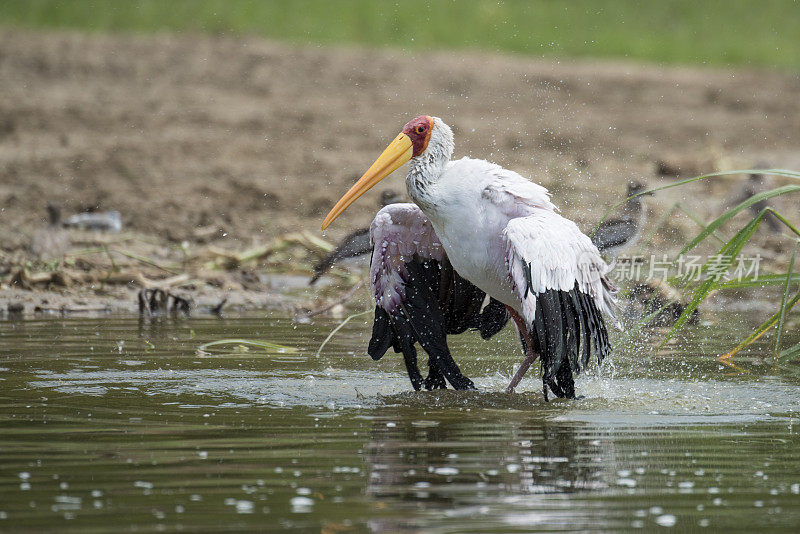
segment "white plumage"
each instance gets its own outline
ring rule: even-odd
[[[591,296],[600,311],[614,318],[614,291],[606,277],[610,269],[600,256],[598,250],[573,222],[564,218],[553,212],[538,210],[530,216],[511,219],[504,230],[507,248],[507,269],[515,289],[515,296],[521,301],[522,313],[530,325],[535,318],[536,296],[549,289],[569,291],[576,285],[580,291]],[[530,279],[526,280],[526,264],[530,270]]]
[[[439,132],[443,150],[437,150],[434,157],[426,157],[425,153],[413,159],[407,181],[410,196],[430,220],[455,270],[482,290],[522,314],[529,326],[535,318],[536,294],[548,289],[570,291],[577,281],[580,290],[591,295],[601,311],[613,315],[611,286],[604,287],[602,281],[609,269],[590,239],[571,221],[559,215],[547,189],[514,172],[484,160],[465,158],[449,162],[453,148],[452,131],[440,118],[434,118],[434,133]],[[524,264],[530,264],[533,285],[527,293],[523,268]]]

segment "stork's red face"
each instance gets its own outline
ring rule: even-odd
[[[396,137],[366,172],[337,203],[328,214],[322,225],[323,231],[348,207],[358,198],[384,178],[410,159],[423,153],[427,148],[434,125],[434,118],[427,116],[420,116],[407,123],[400,134]]]
[[[430,138],[434,123],[434,119],[429,116],[419,116],[406,124],[402,131],[405,134],[412,140],[413,152],[412,158],[418,156],[427,148]]]

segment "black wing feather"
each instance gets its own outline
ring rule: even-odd
[[[373,359],[379,359],[390,347],[394,347],[396,352],[403,352],[409,376],[415,389],[423,387],[430,389],[445,387],[445,378],[455,389],[475,389],[474,383],[462,374],[447,346],[447,335],[457,334],[469,329],[479,330],[483,338],[488,338],[503,329],[510,317],[502,304],[492,299],[482,312],[481,306],[486,297],[485,293],[456,273],[447,261],[441,263],[434,260],[422,260],[416,256],[405,264],[408,275],[404,283],[405,293],[404,303],[397,312],[390,314],[377,306],[368,352]],[[412,351],[414,343],[419,343],[429,355],[429,377],[424,380],[418,380],[419,370],[410,366],[416,366],[416,350]]]
[[[368,227],[356,230],[344,238],[337,247],[313,266],[314,274],[308,285],[313,285],[322,276],[336,263],[344,259],[365,255],[371,253],[373,249],[370,240],[370,231]]]
[[[379,306],[376,306],[372,334],[368,347],[368,354],[376,361],[382,358],[386,351],[394,345],[395,337],[395,332],[389,314]]]

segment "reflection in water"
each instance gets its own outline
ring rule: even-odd
[[[76,530],[119,528],[120,522],[140,530],[284,530],[332,532],[590,530],[614,531],[653,527],[792,530],[800,520],[800,444],[794,422],[800,403],[795,375],[762,363],[757,351],[738,363],[747,373],[733,375],[713,360],[715,343],[732,338],[726,320],[695,334],[682,351],[674,346],[651,357],[644,351],[616,354],[613,370],[581,377],[582,400],[543,402],[535,375],[514,396],[501,393],[509,378],[508,356],[519,354],[512,334],[499,337],[494,353],[466,335],[453,344],[454,353],[483,392],[411,392],[399,357],[374,362],[362,353],[369,332],[366,324],[349,324],[318,359],[313,354],[331,326],[298,325],[257,315],[225,319],[157,320],[140,324],[135,318],[105,317],[0,323],[0,530]],[[195,350],[204,342],[231,337],[272,341],[298,348],[293,354],[229,346],[207,355]]]
[[[508,418],[499,410],[477,424],[473,416],[454,417],[422,410],[409,413],[404,405],[376,409],[369,442],[364,445],[367,476],[366,495],[399,513],[396,517],[370,520],[371,531],[382,532],[424,528],[432,517],[461,518],[479,517],[493,524],[511,524],[521,521],[522,510],[539,510],[524,519],[525,524],[551,523],[574,524],[575,516],[567,510],[548,510],[552,505],[544,503],[576,492],[605,490],[616,481],[616,466],[613,440],[590,439],[575,426],[554,423],[519,412]]]

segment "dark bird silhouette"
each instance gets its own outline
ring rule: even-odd
[[[613,257],[617,256],[622,250],[638,241],[647,216],[646,205],[640,196],[628,200],[621,206],[617,217],[603,221],[591,238],[592,242],[600,251],[608,254]],[[628,184],[627,193],[628,198],[647,190],[642,183],[633,182]]]
[[[313,285],[326,273],[331,269],[333,265],[345,259],[358,257],[372,253],[372,246],[370,240],[370,228],[359,228],[346,236],[335,249],[324,257],[313,267],[314,271],[314,275],[309,282],[309,285]],[[405,201],[401,195],[392,190],[384,190],[381,195],[381,207]]]
[[[61,228],[61,206],[55,203],[48,202],[46,208],[48,215],[48,223],[47,227],[37,230],[31,238],[30,249],[37,257],[43,260],[47,260],[63,256],[69,248],[70,242],[69,236],[66,231]]]
[[[740,203],[765,190],[765,176],[762,174],[750,174],[742,189],[741,194],[737,197],[736,204]],[[777,233],[781,232],[781,225],[778,219],[773,213],[767,212],[765,215],[764,220],[772,232]],[[766,200],[761,200],[748,207],[754,215],[758,215],[761,211],[770,206]]]

